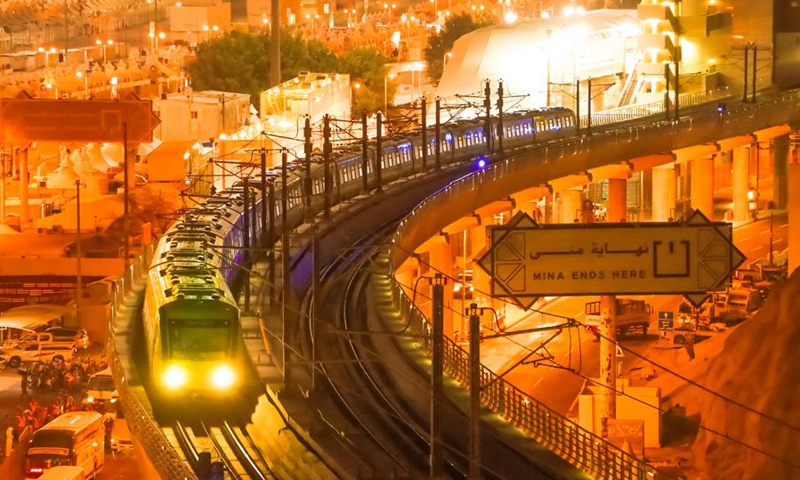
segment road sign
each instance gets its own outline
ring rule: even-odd
[[[663,331],[674,331],[674,312],[670,311],[658,311],[658,330]]]
[[[140,99],[131,93],[118,100],[68,100],[36,99],[25,97],[0,100],[0,140],[20,146],[36,141],[71,142],[123,142],[123,127],[127,126],[128,144],[152,142],[152,130],[159,124],[161,120],[152,112],[152,101]]]
[[[527,214],[520,212],[506,225],[491,227],[491,248],[477,263],[492,276],[492,296],[508,298],[528,309],[539,296],[638,294],[682,294],[695,305],[701,305],[711,291],[721,289],[729,284],[732,272],[745,260],[745,256],[732,244],[732,225],[721,222],[710,222],[700,211],[696,211],[683,223],[645,223],[537,225]]]

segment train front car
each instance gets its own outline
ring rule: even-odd
[[[224,276],[225,241],[233,227],[230,221],[241,207],[235,200],[221,202],[218,196],[213,203],[207,202],[188,213],[169,230],[160,241],[148,275],[148,287],[146,292],[143,325],[151,376],[150,383],[159,395],[168,397],[177,395],[210,396],[228,396],[241,381],[242,355],[239,313],[235,300],[229,289]]]

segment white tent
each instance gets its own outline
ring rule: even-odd
[[[525,96],[521,105],[529,108],[546,106],[548,74],[551,92],[569,88],[577,78],[612,76],[623,72],[626,63],[634,63],[638,22],[635,10],[592,10],[576,16],[561,16],[530,20],[512,25],[499,25],[482,28],[465,35],[456,41],[437,89],[437,96],[450,100],[458,95],[483,95],[483,80],[490,79],[493,98],[496,98],[498,80],[503,79],[505,96]],[[509,98],[505,105],[513,103]]]

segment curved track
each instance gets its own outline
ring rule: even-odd
[[[303,309],[316,327],[316,356],[320,363],[316,373],[328,394],[327,399],[317,392],[312,400],[324,421],[337,432],[345,451],[352,457],[346,463],[362,478],[421,478],[427,470],[427,444],[425,432],[418,427],[418,420],[409,414],[395,388],[382,379],[382,367],[374,356],[365,316],[360,304],[369,278],[367,266],[376,248],[372,244],[389,236],[395,227],[393,222],[358,240],[352,248],[325,267],[321,275],[324,285],[317,300],[313,298],[313,292],[309,291],[304,300]],[[314,303],[321,306],[319,312],[314,311]]]

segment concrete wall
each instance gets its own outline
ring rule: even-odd
[[[309,451],[296,435],[292,429],[299,430],[299,426],[289,420],[292,428],[288,428],[285,420],[288,416],[277,401],[274,393],[267,386],[267,394],[274,398],[281,411],[271,404],[266,395],[260,397],[255,411],[252,416],[252,424],[247,426],[247,430],[274,474],[278,478],[290,478],[296,480],[323,480],[335,478],[343,478],[336,475],[315,455]],[[302,436],[307,439],[311,437],[307,433]]]

